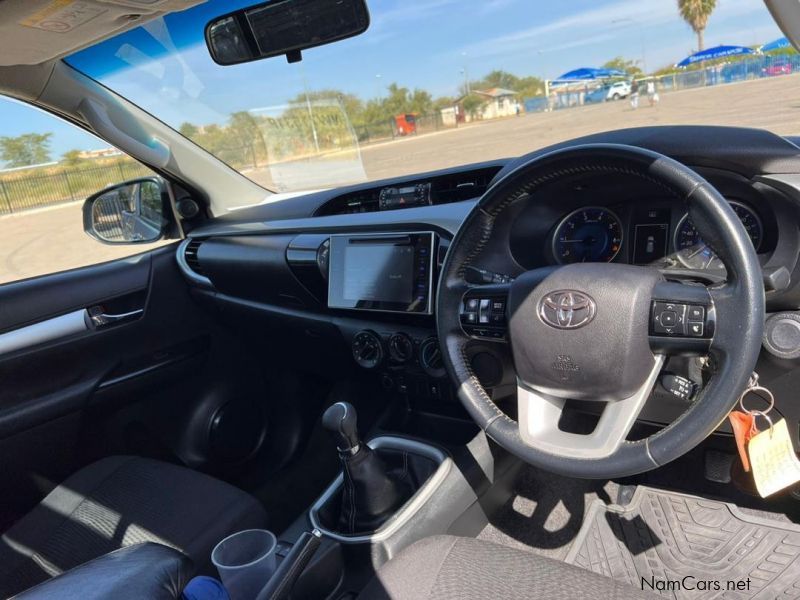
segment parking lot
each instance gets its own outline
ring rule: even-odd
[[[368,146],[362,149],[362,159],[368,179],[378,179],[504,157],[516,156],[556,142],[603,130],[652,125],[683,124],[709,124],[765,128],[783,135],[800,133],[800,75],[789,75],[728,85],[674,92],[662,95],[660,104],[652,109],[642,97],[639,109],[634,111],[625,100],[546,113],[539,113],[474,124],[455,129]],[[80,203],[0,217],[0,283],[105,261],[129,255],[146,247],[104,246],[86,236],[82,231]]]

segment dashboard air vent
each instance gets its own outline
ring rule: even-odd
[[[199,261],[198,254],[199,249],[202,244],[202,240],[191,240],[187,245],[184,252],[185,260],[190,269],[199,275],[205,275]]]

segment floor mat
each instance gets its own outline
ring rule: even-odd
[[[744,513],[732,504],[640,486],[627,506],[607,505],[597,499],[588,509],[585,521],[566,558],[567,562],[638,587],[653,588],[663,596],[677,600],[707,598],[731,600],[800,598],[800,525],[778,522]]]
[[[596,500],[611,504],[617,496],[617,487],[614,483],[563,477],[528,466],[520,474],[514,488],[515,493],[500,510],[491,516],[490,522],[478,535],[479,539],[529,551],[562,561],[579,532],[589,506]]]

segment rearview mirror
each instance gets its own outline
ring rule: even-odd
[[[231,65],[285,54],[290,63],[301,59],[302,50],[348,38],[364,32],[369,27],[369,13],[364,0],[278,0],[257,5],[218,17],[206,26],[205,37],[211,56],[220,65]]]
[[[163,180],[155,177],[149,177],[130,181],[109,187],[88,198],[84,203],[83,210],[84,231],[91,237],[106,244],[133,244],[154,242],[164,237],[168,222],[164,215],[168,199]]]

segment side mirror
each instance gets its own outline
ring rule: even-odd
[[[222,65],[232,65],[285,54],[290,62],[300,61],[302,50],[344,39],[363,33],[369,27],[369,13],[364,0],[274,0],[236,11],[215,19],[206,26],[205,35],[208,48],[214,61]]]
[[[138,244],[149,243],[162,239],[167,232],[168,196],[165,184],[160,178],[152,177],[133,180],[111,186],[91,196],[84,202],[83,209],[84,231],[91,237],[105,244]]]

